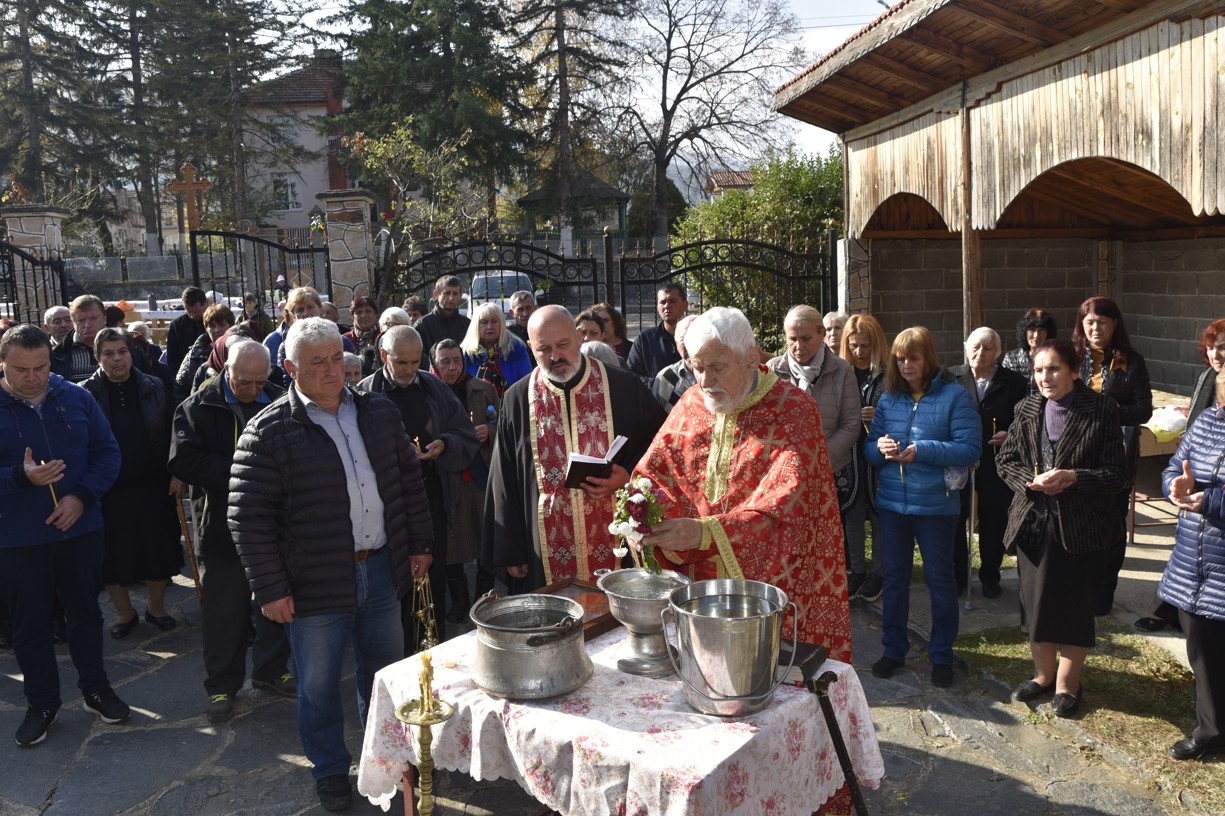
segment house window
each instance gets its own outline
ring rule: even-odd
[[[272,174],[272,184],[274,208],[278,210],[300,211],[302,207],[297,178],[286,174]]]

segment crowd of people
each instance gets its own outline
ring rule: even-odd
[[[951,686],[960,597],[970,586],[970,520],[976,519],[981,593],[999,598],[1003,555],[1017,555],[1022,619],[1029,633],[1035,670],[1013,695],[1026,702],[1051,694],[1056,716],[1073,716],[1083,701],[1082,667],[1095,638],[1095,618],[1110,611],[1125,548],[1127,500],[1137,465],[1139,425],[1153,412],[1149,378],[1115,301],[1097,296],[1081,304],[1070,340],[1059,338],[1051,314],[1037,307],[1021,317],[1012,351],[990,327],[969,333],[962,365],[942,366],[930,331],[915,325],[888,341],[878,320],[795,305],[783,318],[784,349],[768,358],[743,312],[722,306],[691,315],[685,287],[669,282],[656,291],[657,322],[630,341],[624,317],[608,302],[576,314],[518,291],[507,301],[461,310],[463,282],[447,275],[436,282],[431,305],[415,297],[385,311],[365,295],[350,302],[351,327],[309,286],[290,290],[279,326],[248,295],[240,314],[189,287],[161,351],[143,334],[108,324],[104,303],[89,294],[47,312],[44,326],[14,325],[0,338],[0,507],[11,532],[0,544],[0,631],[23,671],[28,710],[15,738],[26,748],[43,741],[61,705],[54,648],[59,620],[88,709],[109,723],[124,722],[131,711],[110,686],[102,661],[102,587],[115,610],[110,636],[125,639],[142,621],[128,588],[146,586],[145,622],[164,631],[178,625],[165,606],[166,582],[183,568],[176,504],[189,495],[198,526],[206,715],[215,724],[231,719],[252,651],[252,686],[296,700],[301,739],[323,807],[343,811],[352,797],[339,686],[346,645],[355,653],[360,716],[368,709],[374,673],[436,637],[415,605],[428,575],[430,613],[457,624],[499,579],[513,594],[619,567],[613,494],[632,478],[647,477],[664,498],[667,514],[646,539],[667,566],[697,579],[742,577],[777,584],[799,605],[801,636],[850,661],[849,600],[883,598],[883,654],[871,671],[887,678],[906,665],[910,578],[917,544],[931,601],[930,682]],[[1170,752],[1185,759],[1225,749],[1218,713],[1225,698],[1225,533],[1225,455],[1225,319],[1199,340],[1208,369],[1196,384],[1196,415],[1165,475],[1166,494],[1182,511],[1175,549],[1153,620],[1181,625],[1196,676],[1198,728]],[[626,439],[605,474],[567,485],[570,456],[604,457],[618,436]]]

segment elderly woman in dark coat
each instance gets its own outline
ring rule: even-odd
[[[1175,606],[1186,637],[1187,655],[1195,676],[1197,726],[1190,735],[1169,748],[1169,756],[1182,761],[1225,750],[1225,619],[1225,472],[1221,469],[1225,454],[1225,372],[1217,375],[1214,382],[1215,406],[1202,411],[1185,433],[1177,451],[1163,473],[1163,489],[1170,501],[1180,508],[1174,549],[1158,589],[1159,598]]]
[[[1094,607],[1112,547],[1123,532],[1123,517],[1100,508],[1125,485],[1124,458],[1117,404],[1092,392],[1080,379],[1080,360],[1073,345],[1064,339],[1039,343],[1033,357],[1034,375],[1039,391],[1018,403],[1008,437],[995,459],[997,473],[1014,492],[1004,544],[1017,555],[1021,600],[1029,630],[1035,676],[1014,689],[1014,698],[1027,702],[1055,690],[1051,708],[1056,716],[1067,717],[1077,712],[1082,694],[1080,678],[1083,663],[1095,641]]]
[[[139,624],[139,615],[131,603],[128,586],[144,582],[149,596],[144,619],[163,631],[175,628],[176,621],[165,609],[164,601],[168,580],[180,571],[183,561],[173,496],[182,495],[182,484],[168,474],[171,411],[162,381],[138,370],[132,362],[132,344],[126,331],[107,327],[95,337],[95,353],[100,368],[82,384],[98,401],[120,448],[122,463],[118,478],[101,502],[105,539],[105,551],[102,578],[118,616],[109,633],[117,639],[126,637]]]

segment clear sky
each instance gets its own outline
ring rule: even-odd
[[[798,19],[804,38],[804,46],[814,60],[831,49],[836,47],[886,10],[877,0],[789,0],[789,5]],[[824,154],[835,138],[834,134],[795,120],[789,120],[794,123],[797,146],[804,152]]]

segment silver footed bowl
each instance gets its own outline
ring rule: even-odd
[[[662,633],[661,611],[668,606],[670,594],[674,590],[691,582],[687,577],[671,570],[665,570],[657,574],[641,568],[613,570],[600,576],[597,583],[608,599],[611,614],[631,632],[640,635]]]

